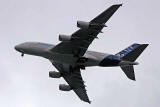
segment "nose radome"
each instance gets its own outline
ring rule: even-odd
[[[15,50],[19,51],[17,50],[19,50],[19,46],[17,44],[15,47]]]
[[[29,47],[30,42],[27,42],[19,44],[14,47],[16,51],[18,51],[22,53],[27,50],[28,50],[28,45]]]
[[[20,52],[21,52],[22,46],[20,43],[19,45],[17,45],[15,46],[15,50],[19,51]]]

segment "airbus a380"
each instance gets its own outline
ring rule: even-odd
[[[79,21],[77,21],[77,27],[80,29],[70,35],[59,35],[59,40],[61,41],[60,43],[56,45],[37,42],[26,42],[15,46],[15,49],[20,52],[22,56],[25,54],[33,55],[42,57],[47,59],[50,60],[53,65],[59,72],[54,71],[50,71],[49,73],[49,77],[54,78],[58,78],[63,77],[68,84],[69,85],[63,84],[59,84],[59,89],[63,91],[68,91],[73,90],[78,96],[81,100],[90,103],[83,80],[81,74],[81,69],[85,69],[87,67],[97,66],[104,67],[111,67],[120,66],[123,71],[128,78],[135,81],[135,77],[133,65],[137,65],[139,63],[135,62],[135,61],[148,45],[149,44],[141,44],[135,43],[130,46],[127,48],[116,54],[110,54],[93,51],[88,51],[87,49],[94,39],[99,38],[96,36],[100,33],[102,33],[102,29],[107,26],[105,24],[110,18],[118,9],[123,4],[115,4],[117,5],[113,5],[99,15],[89,22]]]

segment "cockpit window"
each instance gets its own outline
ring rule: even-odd
[[[43,43],[38,43],[39,45],[46,46],[53,46],[55,45]]]

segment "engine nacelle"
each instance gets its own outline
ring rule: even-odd
[[[77,27],[84,29],[88,29],[90,25],[90,23],[88,22],[81,21],[77,21]]]
[[[72,90],[70,86],[65,84],[60,84],[59,86],[59,90],[64,91],[68,91]]]
[[[95,23],[86,22],[82,21],[77,21],[77,27],[84,29],[86,29],[91,28],[96,30],[98,28],[107,27],[105,24]]]
[[[54,78],[60,78],[61,76],[60,72],[52,71],[49,72],[49,77]]]
[[[71,40],[71,36],[67,35],[60,34],[59,37],[59,41],[70,41]]]

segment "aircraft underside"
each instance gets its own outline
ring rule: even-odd
[[[117,4],[111,6],[99,15],[93,19],[89,22],[81,21],[77,21],[77,27],[79,28],[77,31],[70,35],[65,35],[61,34],[59,35],[59,39],[60,43],[56,45],[44,43],[36,42],[27,42],[20,44],[16,46],[15,47],[16,50],[21,53],[21,56],[24,56],[24,54],[34,55],[36,56],[40,56],[47,59],[51,61],[51,62],[59,72],[54,71],[50,71],[49,73],[49,77],[54,78],[58,78],[63,77],[67,84],[60,84],[59,86],[59,90],[64,91],[68,91],[73,90],[79,98],[83,101],[90,103],[89,97],[88,97],[85,84],[81,75],[81,69],[85,69],[85,67],[96,66],[107,67],[120,66],[123,71],[128,78],[135,81],[135,77],[133,65],[137,65],[139,63],[135,62],[135,61],[148,45],[149,44],[141,44],[135,43],[123,50],[114,55],[91,51],[87,51],[89,46],[94,41],[92,40],[96,39],[99,33],[103,33],[102,30],[104,27],[108,27],[105,24],[118,9],[123,4]]]
[[[71,54],[63,54],[59,53],[53,54],[53,60],[56,62],[63,63],[71,65],[76,65],[74,66],[78,65],[82,65],[86,67],[91,66],[99,66],[99,63],[106,57],[110,55],[108,54],[104,54],[102,53],[91,51],[87,52],[85,52],[87,53],[83,56],[79,58],[75,57]],[[99,55],[101,54],[101,56]],[[91,53],[93,54],[90,54]]]

